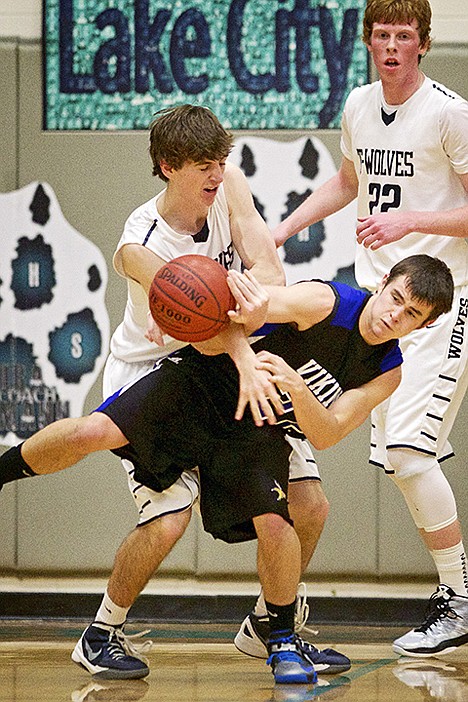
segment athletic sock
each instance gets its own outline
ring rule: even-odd
[[[22,443],[9,449],[0,456],[0,487],[5,484],[13,481],[29,477],[33,477],[37,475],[24,460],[21,453]]]
[[[128,612],[131,607],[121,607],[115,604],[109,596],[107,590],[106,590],[96,615],[95,621],[99,623],[99,622],[116,627],[120,626],[126,621]]]
[[[468,577],[467,562],[463,542],[460,542],[452,547],[439,550],[431,550],[431,555],[438,571],[440,582],[448,586],[457,594],[466,597],[468,596]]]
[[[296,601],[294,600],[291,604],[285,605],[277,605],[267,602],[266,601],[266,606],[269,618],[270,630],[270,639],[272,640],[289,636],[294,632],[294,623],[295,607]]]

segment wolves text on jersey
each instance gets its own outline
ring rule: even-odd
[[[414,156],[413,151],[406,151],[369,148],[357,148],[356,150],[361,164],[360,173],[364,172],[368,175],[395,177],[413,177],[415,172],[413,160]]]
[[[466,325],[468,314],[468,299],[464,298],[460,298],[459,308],[456,322],[453,328],[450,340],[448,354],[448,358],[460,358],[465,338]]]

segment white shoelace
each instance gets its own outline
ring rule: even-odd
[[[143,654],[150,651],[153,645],[153,641],[149,639],[142,642],[134,642],[135,639],[143,637],[151,631],[150,629],[129,635],[125,633],[122,629],[115,629],[115,635],[127,654],[138,658],[144,662],[149,663]]]
[[[317,636],[319,632],[318,631],[307,626],[307,621],[309,614],[309,606],[307,602],[307,597],[306,584],[301,581],[298,585],[295,612],[295,632],[298,633],[303,632],[313,636]]]

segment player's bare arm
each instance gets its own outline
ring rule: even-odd
[[[255,208],[253,200],[246,178],[240,169],[231,163],[227,163],[224,178],[224,187],[229,209],[231,231],[234,244],[246,268],[253,271],[259,281],[266,284],[283,285],[285,281],[285,274],[271,234],[265,222]]]
[[[290,395],[297,421],[301,429],[315,448],[322,450],[333,446],[364,422],[374,408],[388,397],[398,386],[401,379],[401,367],[395,368],[356,389],[346,391],[327,408],[310,391],[300,375],[280,357],[262,350],[257,356],[260,368],[270,372],[272,379],[280,390]]]
[[[156,273],[166,262],[149,249],[139,244],[125,244],[118,253],[120,266],[120,270],[124,273],[126,277],[141,285],[146,294],[148,295],[151,284]],[[147,321],[147,327],[145,336],[148,340],[161,346],[164,346],[164,339],[161,331],[148,310]]]
[[[398,241],[411,232],[468,238],[468,206],[450,210],[440,211],[415,211],[378,213],[369,217],[359,218],[356,230],[357,242],[372,250],[376,250],[387,244]],[[468,194],[468,173],[459,176],[465,190]]]
[[[307,199],[273,230],[273,235],[276,245],[281,246],[288,239],[312,224],[342,209],[357,197],[358,189],[358,182],[354,166],[351,160],[343,158],[338,172],[310,195]]]
[[[262,286],[250,270],[242,274],[232,270],[228,274],[228,283],[237,303],[237,309],[228,314],[233,321],[244,324],[249,331],[253,331],[259,328],[264,322],[279,323],[296,323],[300,331],[306,329],[325,319],[332,311],[336,298],[330,286],[318,281],[305,282],[285,287],[273,286]],[[264,314],[263,318],[259,315]]]

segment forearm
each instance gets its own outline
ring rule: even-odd
[[[351,202],[357,196],[357,187],[346,180],[339,172],[315,191],[276,228],[274,232],[275,242],[279,245],[305,228],[340,210]]]
[[[460,238],[468,237],[468,207],[464,207],[446,211],[430,212],[413,211],[415,212],[408,212],[408,222],[409,232],[415,232],[445,236],[450,236]]]
[[[247,337],[246,330],[243,325],[232,322],[223,330],[211,339],[203,342],[191,343],[200,353],[207,355],[217,355],[227,352],[237,366],[246,354],[253,354]]]
[[[330,447],[336,444],[348,433],[344,431],[338,420],[332,412],[320,403],[317,399],[303,382],[302,385],[295,390],[289,392],[292,400],[294,411],[298,425],[312,445],[318,450],[322,450]]]

